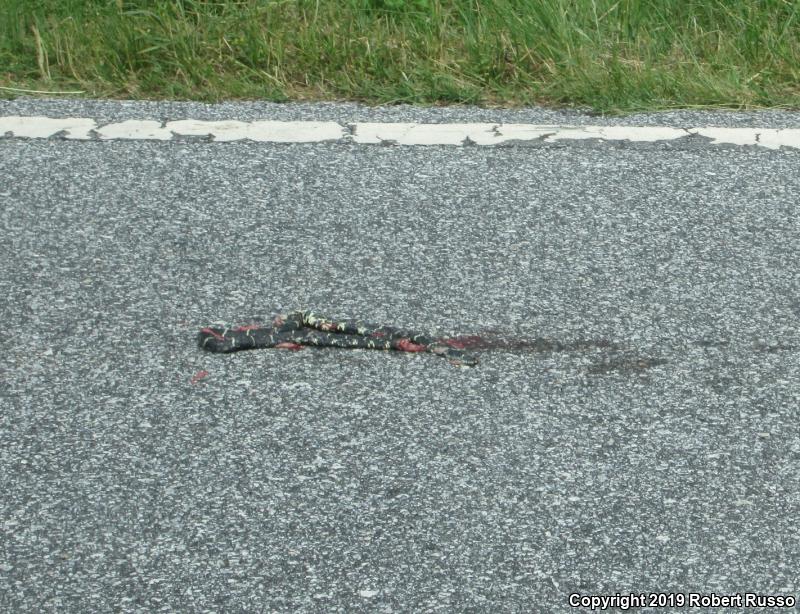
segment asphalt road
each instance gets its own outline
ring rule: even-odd
[[[681,595],[800,595],[800,272],[800,151],[688,143],[566,143],[500,147],[413,147],[343,144],[28,140],[0,137],[0,319],[3,323],[0,386],[0,610],[10,612],[570,612],[569,595],[661,594],[677,606]],[[219,356],[196,347],[196,331],[214,321],[242,322],[299,306],[447,335],[477,335],[494,342],[475,368],[457,368],[434,356],[344,350],[260,351]],[[4,101],[0,113],[104,118],[230,118],[493,121],[497,118],[577,124],[799,126],[800,114],[670,114],[617,120],[546,111],[367,109],[351,106],[200,105]]]

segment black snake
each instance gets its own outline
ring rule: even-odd
[[[297,311],[274,316],[269,325],[249,325],[230,328],[206,327],[199,332],[198,342],[200,347],[208,351],[225,353],[251,349],[271,348],[300,349],[304,346],[393,350],[408,352],[429,352],[446,358],[455,365],[474,366],[478,363],[477,356],[463,349],[464,345],[453,339],[439,339],[426,335],[389,326],[383,326],[352,319],[334,321],[319,316],[309,311]]]

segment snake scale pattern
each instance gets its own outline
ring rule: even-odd
[[[359,349],[395,350],[406,352],[429,352],[448,359],[452,364],[459,366],[475,366],[478,362],[477,357],[464,349],[464,345],[454,339],[438,339],[428,335],[409,331],[390,326],[377,325],[354,319],[332,320],[317,315],[309,311],[296,311],[274,316],[269,325],[249,325],[229,328],[207,327],[200,331],[198,341],[201,348],[213,352],[226,353],[250,349],[277,348],[298,350],[305,346],[329,347]]]

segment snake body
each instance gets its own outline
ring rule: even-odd
[[[304,346],[393,350],[408,352],[429,352],[446,358],[455,365],[474,366],[478,361],[476,356],[464,350],[463,345],[455,340],[435,338],[431,336],[394,327],[377,325],[354,319],[332,320],[317,315],[309,311],[296,311],[274,316],[269,325],[251,325],[229,328],[207,327],[200,331],[198,341],[200,347],[211,352],[228,353],[242,350],[268,348],[300,349]]]

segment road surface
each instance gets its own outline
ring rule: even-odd
[[[800,149],[718,141],[688,130],[715,127],[788,135],[800,126],[800,115],[788,113],[674,113],[618,119],[544,110],[366,108],[350,105],[119,103],[20,100],[0,102],[0,122],[9,117],[86,118],[94,123],[83,139],[62,131],[34,138],[0,133],[0,307],[5,345],[0,360],[0,610],[12,612],[196,611],[535,612],[589,611],[591,596],[645,596],[647,603],[687,611],[715,596],[800,597],[800,382]],[[485,341],[477,368],[457,368],[432,355],[308,349],[212,355],[196,347],[197,330],[213,322],[242,323],[297,307]],[[388,138],[358,143],[356,123],[534,125],[668,128],[686,133],[672,139],[514,139],[494,145],[468,141],[423,146]],[[319,122],[343,126],[344,137],[307,143],[214,138],[203,132],[152,138],[101,137],[102,126],[149,120],[155,128],[188,121]]]

